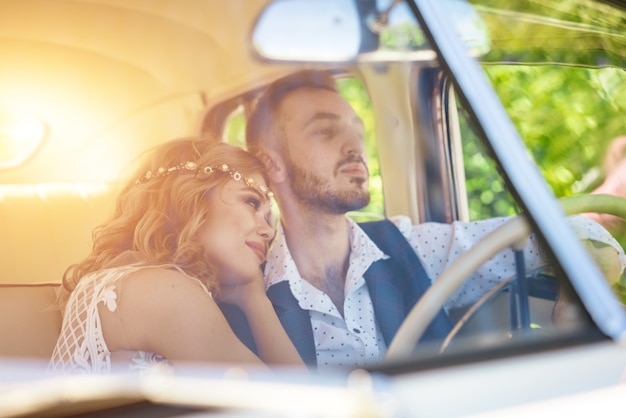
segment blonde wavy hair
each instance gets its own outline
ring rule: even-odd
[[[207,212],[204,200],[210,190],[224,184],[232,178],[227,174],[217,171],[212,176],[196,176],[194,172],[182,170],[167,175],[157,176],[142,182],[136,182],[149,171],[157,172],[160,167],[173,167],[186,162],[196,162],[198,167],[227,164],[246,176],[260,173],[266,179],[263,164],[248,152],[215,139],[184,138],[167,142],[153,149],[146,155],[146,159],[118,196],[113,216],[105,223],[94,230],[92,252],[81,262],[70,266],[64,273],[63,286],[69,293],[86,274],[114,265],[114,260],[126,254],[134,254],[136,260],[145,260],[146,264],[175,264],[188,274],[203,281],[210,291],[219,293],[219,285],[212,268],[206,260],[203,246],[196,238],[198,229],[211,214]]]

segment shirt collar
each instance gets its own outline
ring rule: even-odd
[[[287,246],[284,230],[281,223],[278,228],[275,238],[272,243],[268,252],[267,261],[264,272],[266,287],[273,285],[285,280],[289,280],[292,291],[296,291],[300,286],[296,285],[303,280],[300,275],[293,259]],[[359,226],[356,222],[346,216],[350,238],[351,250],[349,261],[348,279],[362,277],[372,263],[379,260],[388,258]]]

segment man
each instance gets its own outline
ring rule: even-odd
[[[331,366],[364,366],[382,359],[391,340],[408,312],[429,286],[460,254],[507,219],[498,219],[469,223],[411,225],[410,218],[402,217],[367,225],[358,225],[346,216],[346,212],[364,207],[369,201],[368,170],[364,155],[363,124],[349,103],[339,95],[333,77],[325,72],[303,71],[277,81],[263,94],[249,119],[246,133],[248,150],[258,156],[266,165],[270,183],[281,212],[281,223],[267,258],[265,277],[268,291],[283,325],[306,363],[321,369]],[[446,309],[474,302],[497,282],[516,273],[512,253],[508,252],[487,262],[447,303]],[[430,326],[422,340],[442,340],[452,326],[443,310]],[[524,252],[527,262],[533,264],[541,260],[532,237]]]

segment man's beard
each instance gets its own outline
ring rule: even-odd
[[[292,191],[299,201],[312,209],[323,213],[340,214],[344,214],[350,211],[361,209],[369,204],[370,198],[369,190],[340,191],[331,191],[327,186],[327,181],[312,173],[295,166],[290,160],[287,160],[286,172],[289,177]]]

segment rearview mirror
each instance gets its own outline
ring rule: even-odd
[[[271,3],[264,9],[258,20],[253,32],[252,41],[253,48],[260,57],[271,60],[290,61],[350,62],[355,59],[360,51],[362,34],[359,13],[353,0],[279,0]]]
[[[361,61],[433,61],[436,56],[408,4],[401,0],[274,0],[262,11],[252,32],[252,48],[259,58],[273,61],[333,63],[347,63]],[[484,22],[471,5],[464,0],[438,0],[450,18],[450,28],[455,30],[467,47],[470,54],[477,56],[489,51],[489,36]]]

